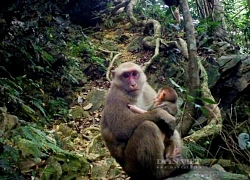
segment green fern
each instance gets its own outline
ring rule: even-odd
[[[189,143],[185,144],[187,145],[189,149],[195,157],[205,158],[204,157],[206,156],[207,152],[206,148],[205,148],[200,145],[193,143]]]
[[[20,127],[17,131],[18,135],[19,134],[15,139],[17,143],[18,148],[22,151],[22,154],[28,155],[32,155],[35,157],[41,157],[42,155],[46,155],[43,153],[48,153],[48,151],[51,151],[55,153],[64,153],[68,154],[68,152],[60,148],[57,144],[56,140],[51,137],[50,139],[48,135],[48,134],[43,131],[42,131],[31,126],[23,126],[25,127]]]
[[[43,115],[45,118],[46,114],[45,110],[42,104],[42,101],[39,99],[35,99],[37,100],[32,100],[31,102],[35,107],[39,109],[39,110]]]

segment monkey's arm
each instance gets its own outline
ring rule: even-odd
[[[148,112],[144,110],[139,108],[140,107],[138,107],[134,105],[128,104],[128,107],[132,112],[141,114],[146,112]]]
[[[178,113],[178,109],[179,111],[178,107],[176,103],[174,103],[167,101],[165,101],[163,102],[152,109],[157,108],[161,108],[168,112],[169,113],[173,116],[176,116]]]
[[[168,111],[167,115],[165,112],[165,115],[161,116],[160,116],[159,120],[160,118],[162,128],[164,128],[165,125],[164,124],[166,123],[168,128],[170,128],[171,130],[172,125],[175,121],[175,118],[173,118],[171,113],[169,114],[168,115],[169,111]],[[128,107],[132,112],[142,114],[148,112],[134,105],[128,104]],[[158,121],[157,117],[156,119],[153,119],[153,121],[157,123],[157,119]],[[157,108],[159,108],[158,106]]]
[[[169,131],[173,132],[173,131],[175,127],[175,118],[172,116],[166,111],[160,108],[150,111],[148,111],[142,114],[137,114],[133,113],[126,105],[126,109],[123,109],[123,111],[127,111],[127,113],[124,113],[123,116],[116,116],[116,118],[112,117],[116,121],[108,122],[107,120],[108,126],[111,131],[115,136],[117,140],[121,141],[125,141],[129,139],[132,135],[135,129],[142,123],[146,121],[150,121],[160,125],[160,127],[159,128],[164,130],[166,129]],[[110,120],[111,118],[106,118]]]
[[[133,118],[130,120],[134,121],[143,120],[140,122],[147,120],[148,120],[160,125],[161,126],[159,126],[161,130],[174,131],[176,124],[176,118],[170,114],[166,111],[160,108],[158,108],[146,112],[142,114],[134,114]]]

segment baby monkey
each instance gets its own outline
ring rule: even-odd
[[[171,114],[172,116],[176,116],[178,112],[177,100],[178,96],[176,92],[173,88],[169,87],[164,87],[159,89],[157,94],[155,98],[152,107],[148,109],[151,110],[157,108],[161,108],[165,110]],[[181,138],[179,132],[176,130],[174,130],[172,137],[169,132],[162,132],[162,137],[164,142],[165,148],[164,156],[165,155],[167,159],[168,158],[172,158],[180,154],[181,148]],[[148,111],[146,111],[137,107],[137,106],[128,104],[130,105],[127,106],[131,109],[132,112],[137,113],[144,113]]]

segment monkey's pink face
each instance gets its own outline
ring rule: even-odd
[[[120,77],[121,77],[121,80],[125,83],[123,84],[127,87],[124,87],[126,91],[133,94],[137,94],[137,92],[139,92],[141,88],[140,85],[141,87],[140,78],[140,74],[139,72],[135,70],[130,70],[132,71],[126,71],[122,73]]]

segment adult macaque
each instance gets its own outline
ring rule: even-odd
[[[110,89],[107,95],[106,103],[103,112],[101,122],[101,134],[111,154],[117,161],[128,175],[136,179],[161,179],[169,176],[175,169],[180,167],[182,162],[180,161],[174,161],[171,165],[168,160],[166,164],[157,164],[160,160],[164,159],[164,152],[165,148],[162,138],[162,134],[156,123],[160,123],[167,128],[173,131],[173,127],[175,124],[175,118],[166,111],[160,108],[140,114],[133,113],[128,107],[128,104],[133,104],[142,109],[147,110],[152,103],[156,93],[146,81],[146,76],[138,65],[131,62],[126,62],[117,67],[112,73],[112,80]],[[159,169],[159,165],[164,166]]]
[[[176,92],[173,88],[169,87],[159,88],[157,95],[154,99],[154,103],[152,107],[148,110],[152,110],[156,108],[161,108],[169,112],[171,115],[176,116],[178,112],[178,108],[177,103],[178,96]],[[174,130],[173,135],[169,135],[169,132],[166,132],[162,131],[162,137],[164,141],[165,148],[165,152],[166,158],[173,158],[181,152],[181,138],[179,132],[176,130]],[[134,105],[128,105],[129,108],[135,113],[144,113],[148,111],[146,111],[141,109]]]

